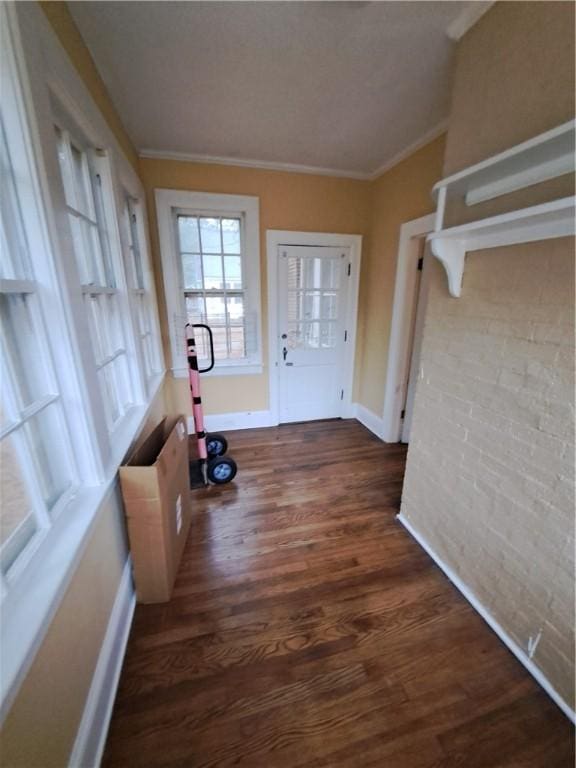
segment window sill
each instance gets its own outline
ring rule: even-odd
[[[246,375],[258,375],[263,373],[263,365],[259,363],[251,364],[224,364],[216,367],[210,371],[200,375],[204,378],[225,376]],[[188,378],[188,368],[171,368],[173,378]]]
[[[134,407],[128,414],[114,439],[113,458],[108,467],[103,483],[93,488],[82,489],[71,501],[55,522],[52,528],[38,545],[28,565],[6,594],[2,606],[2,621],[0,639],[0,723],[9,710],[66,592],[87,545],[100,507],[114,489],[119,467],[144,424],[162,385],[164,374],[159,374],[152,388],[149,401],[144,405]]]

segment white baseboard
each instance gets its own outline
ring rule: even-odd
[[[360,403],[354,403],[353,405],[354,417],[375,435],[381,439],[382,437],[384,426],[383,419],[375,414]]]
[[[131,558],[126,562],[109,621],[72,753],[69,762],[69,768],[99,768],[104,748],[123,661],[135,607],[135,593],[132,581],[132,571]]]
[[[576,713],[555,689],[542,672],[526,653],[496,620],[483,605],[470,589],[448,565],[439,557],[421,534],[415,530],[409,521],[401,513],[396,516],[399,521],[441,569],[447,577],[522,664],[533,677],[572,722],[576,723]]]
[[[221,414],[205,415],[204,419],[206,432],[214,432],[275,426],[279,423],[273,417],[271,411],[263,411],[226,413]],[[188,431],[190,435],[194,433],[193,417],[188,417]]]

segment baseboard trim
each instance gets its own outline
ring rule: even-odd
[[[495,619],[458,575],[439,557],[423,536],[411,524],[401,513],[397,515],[397,519],[440,568],[446,576],[478,613],[538,683],[572,722],[576,724],[576,713],[555,689],[542,672],[517,643]]]
[[[355,418],[374,434],[381,439],[384,431],[384,424],[383,419],[379,417],[366,407],[359,403],[353,403],[353,414]]]
[[[268,427],[277,425],[278,421],[274,419],[271,411],[267,410],[253,411],[205,415],[204,419],[206,432],[211,432]],[[188,417],[188,431],[190,435],[194,433],[193,417]]]
[[[131,559],[127,558],[108,624],[72,753],[69,762],[69,768],[98,768],[102,758],[121,670],[136,603],[132,577]]]

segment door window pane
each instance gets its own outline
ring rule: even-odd
[[[1,232],[0,249],[0,277],[7,279],[28,279],[31,275],[28,254],[28,247],[14,173],[8,151],[4,125],[0,120],[0,228]]]

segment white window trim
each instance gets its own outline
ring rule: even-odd
[[[94,145],[109,149],[112,169],[132,196],[144,200],[142,185],[81,79],[66,55],[42,11],[36,3],[4,3],[0,9],[1,25],[10,37],[30,135],[29,153],[38,175],[38,201],[42,210],[44,231],[55,264],[47,264],[41,279],[45,283],[49,302],[63,304],[64,334],[71,343],[58,345],[57,363],[64,373],[63,378],[76,398],[71,407],[78,443],[75,447],[83,486],[58,517],[49,533],[19,563],[2,601],[2,621],[0,625],[0,722],[6,715],[63,598],[90,537],[99,510],[110,493],[118,493],[117,476],[118,468],[145,422],[163,383],[164,371],[160,371],[150,385],[146,400],[130,409],[112,444],[105,436],[96,410],[91,405],[99,395],[90,350],[85,349],[87,326],[78,279],[63,206],[59,168],[54,143],[49,91],[57,94]],[[149,244],[146,236],[146,263],[149,271]],[[114,191],[118,195],[118,184],[114,182]]]
[[[253,196],[219,194],[165,189],[155,189],[155,196],[163,274],[170,340],[172,375],[177,378],[188,377],[183,330],[177,326],[177,317],[185,317],[184,295],[180,280],[179,251],[174,220],[175,211],[185,209],[195,212],[207,211],[220,214],[244,214],[244,225],[245,247],[246,303],[249,310],[256,312],[256,353],[247,361],[217,361],[213,371],[202,375],[210,376],[262,374],[262,352],[260,270],[259,199]]]

